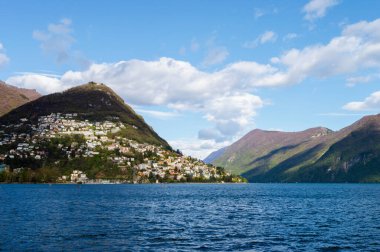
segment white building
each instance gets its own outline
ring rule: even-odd
[[[81,171],[77,170],[74,170],[72,174],[71,175],[71,182],[76,183],[86,183],[88,179],[86,174]]]

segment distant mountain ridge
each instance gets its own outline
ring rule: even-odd
[[[216,159],[224,153],[226,149],[226,147],[225,147],[223,148],[222,148],[218,150],[213,152],[207,157],[203,160],[206,163],[210,163],[214,160]]]
[[[225,148],[222,153],[213,153],[205,159],[215,165],[221,166],[237,174],[241,174],[252,182],[373,182],[380,181],[380,115],[367,116],[347,127],[335,132],[323,127],[314,128],[299,132],[287,132],[256,130],[250,132],[233,144]]]
[[[7,113],[13,109],[22,105],[26,103],[34,100],[42,96],[36,91],[37,90],[31,89],[20,88],[10,85],[9,85],[4,82],[0,81],[0,116],[1,116]]]

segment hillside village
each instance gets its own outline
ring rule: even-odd
[[[107,162],[120,173],[112,177],[104,175],[101,171],[93,175],[88,174],[79,167],[64,170],[63,174],[56,178],[55,182],[66,183],[148,183],[171,182],[242,182],[242,178],[233,176],[222,169],[205,163],[201,161],[159,146],[139,142],[123,137],[117,133],[127,126],[114,117],[104,121],[91,121],[84,119],[76,113],[61,114],[56,112],[49,115],[39,117],[36,123],[31,122],[26,118],[22,118],[18,124],[0,125],[0,172],[15,173],[21,173],[50,162],[50,166],[62,166],[62,160],[68,163],[80,160],[91,160],[102,157]]]

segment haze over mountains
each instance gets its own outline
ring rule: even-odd
[[[5,114],[13,109],[22,105],[26,103],[34,100],[42,96],[35,90],[33,89],[28,89],[20,88],[6,84],[5,82],[0,81],[0,116],[4,115]]]
[[[236,142],[220,151],[212,154],[204,160],[225,168],[237,174],[241,174],[252,182],[380,182],[380,114],[365,117],[351,125],[338,131],[334,132],[326,128],[314,128],[299,132],[266,131],[257,129],[250,132]]]

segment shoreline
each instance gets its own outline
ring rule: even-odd
[[[197,182],[193,182],[173,183],[27,183],[21,183],[17,182],[13,183],[8,183],[0,182],[0,185],[12,184],[17,185],[27,184],[30,185],[160,185],[179,184],[252,184],[254,183],[245,182],[235,182],[237,183],[229,182],[222,182],[224,183],[218,182],[203,182],[205,183]]]
[[[17,182],[13,183],[8,183],[0,182],[0,185],[172,185],[179,185],[183,184],[196,185],[200,185],[204,184],[215,185],[220,184],[220,185],[224,184],[228,185],[237,184],[243,185],[244,184],[320,184],[333,185],[356,184],[380,184],[380,182],[285,182],[239,182],[235,183],[229,182],[220,183],[220,182],[216,183],[212,182],[206,182],[202,183],[198,182],[191,183],[193,182],[175,183],[21,183]]]

